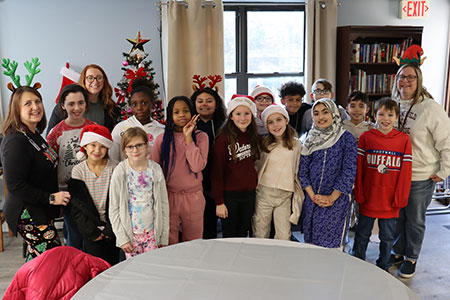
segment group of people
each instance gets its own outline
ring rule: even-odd
[[[40,92],[30,87],[21,87],[13,92],[3,130],[4,137],[0,148],[8,195],[4,208],[7,221],[12,231],[20,234],[28,245],[27,260],[61,244],[53,221],[63,213],[66,243],[115,264],[119,261],[121,249],[127,258],[157,248],[195,239],[217,237],[217,216],[221,219],[222,237],[246,237],[269,238],[273,223],[275,239],[291,239],[291,224],[301,223],[305,242],[325,247],[341,249],[345,242],[352,198],[360,205],[352,254],[363,260],[375,218],[380,221],[380,254],[376,264],[385,271],[393,264],[401,264],[399,275],[405,277],[413,277],[425,230],[425,211],[431,200],[434,184],[450,175],[450,122],[442,107],[436,103],[422,85],[422,73],[416,65],[408,64],[399,68],[391,98],[377,101],[375,112],[376,125],[365,121],[369,107],[367,96],[359,92],[350,93],[346,110],[335,103],[331,83],[321,78],[312,85],[311,104],[304,101],[305,90],[302,84],[289,81],[280,88],[281,105],[276,105],[272,89],[257,85],[250,95],[233,95],[226,108],[216,88],[197,89],[190,98],[180,96],[172,98],[167,105],[165,126],[151,119],[151,107],[156,98],[151,81],[140,79],[133,83],[130,101],[133,117],[118,123],[119,113],[111,98],[112,90],[104,71],[96,64],[83,68],[79,83],[65,86],[49,121],[47,141],[41,135],[47,125]]]

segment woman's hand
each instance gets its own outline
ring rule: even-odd
[[[189,122],[183,127],[183,133],[185,137],[186,143],[186,144],[190,144],[193,140],[192,137],[192,133],[194,130],[196,126],[198,120],[200,116],[198,113],[197,115],[193,116]]]
[[[54,201],[53,201],[49,204],[54,205],[60,205],[67,206],[70,200],[70,193],[66,191],[61,191],[63,192],[58,192],[51,195],[54,195]]]
[[[133,247],[131,243],[129,242],[127,243],[123,244],[125,245],[120,246],[122,250],[126,253],[132,253],[133,249]]]
[[[223,219],[228,217],[228,211],[226,206],[224,205],[226,204],[220,204],[222,205],[217,205],[216,208],[216,215],[221,218],[223,218]]]
[[[437,182],[443,181],[444,180],[435,174],[433,175],[432,175],[429,177],[432,181]]]

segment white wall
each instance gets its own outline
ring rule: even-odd
[[[448,58],[447,50],[450,18],[450,0],[431,0],[428,18],[424,19],[402,19],[398,18],[398,13],[400,0],[338,0],[342,3],[338,10],[338,26],[357,25],[370,25],[383,26],[387,25],[408,26],[423,26],[422,47],[427,58],[421,68],[423,72],[424,80],[424,84],[437,102],[442,103],[444,98],[446,62]]]
[[[140,29],[143,38],[148,38],[152,40],[143,46],[145,50],[149,55],[149,59],[153,61],[152,65],[156,72],[155,79],[162,86],[160,43],[160,36],[158,30],[160,23],[159,11],[157,6],[158,0],[82,0],[72,1],[50,0],[0,0],[0,57],[14,59],[20,63],[17,73],[21,75],[21,81],[23,85],[27,72],[22,63],[34,57],[39,57],[41,62],[41,72],[35,78],[33,82],[40,81],[43,86],[40,91],[44,99],[45,110],[48,118],[54,106],[56,97],[60,91],[62,76],[58,73],[67,61],[75,71],[80,72],[85,65],[93,63],[100,65],[108,75],[110,83],[114,87],[121,78],[123,73],[121,69],[123,59],[122,52],[129,52],[132,46],[125,38],[130,38],[134,39]],[[10,94],[5,85],[12,80],[3,75],[3,68],[0,77],[0,86],[4,113],[6,115]]]

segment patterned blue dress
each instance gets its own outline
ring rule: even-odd
[[[305,242],[329,248],[336,248],[340,247],[346,218],[349,210],[349,194],[351,193],[356,173],[357,161],[357,151],[356,142],[352,134],[346,131],[334,145],[329,148],[318,150],[309,155],[301,157],[299,169],[299,178],[303,188],[311,186],[316,194],[329,195],[335,190],[341,191],[342,195],[336,200],[332,206],[323,208],[313,203],[309,195],[305,193],[306,197],[303,206],[302,213],[304,217],[303,222],[304,238]]]

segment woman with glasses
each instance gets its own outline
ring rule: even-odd
[[[95,122],[100,125],[107,127],[111,131],[119,120],[120,114],[120,110],[112,98],[112,88],[104,71],[100,66],[91,63],[83,68],[78,84],[80,85],[88,91],[89,108],[85,114],[86,118]],[[53,127],[64,119],[63,113],[58,105],[56,105],[52,113],[47,130],[47,135]]]
[[[431,201],[435,183],[444,180],[450,173],[450,121],[442,106],[437,103],[422,85],[422,74],[420,68],[415,64],[405,64],[398,69],[395,79],[395,84],[391,97],[400,104],[400,116],[398,122],[398,130],[405,132],[411,139],[413,159],[412,168],[412,182],[407,206],[401,209],[397,223],[397,237],[393,247],[393,254],[390,261],[394,265],[400,265],[399,276],[406,278],[414,277],[417,260],[421,249],[425,231],[425,216],[427,207]]]

